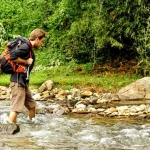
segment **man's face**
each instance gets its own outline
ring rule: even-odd
[[[35,49],[38,49],[42,46],[44,39],[43,37],[40,41],[38,38],[36,38],[34,46]]]

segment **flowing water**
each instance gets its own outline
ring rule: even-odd
[[[150,150],[150,123],[143,120],[137,120],[137,121],[125,119],[117,119],[117,120],[109,118],[96,118],[83,115],[65,115],[57,116],[53,114],[37,114],[36,118],[33,123],[27,119],[27,114],[25,110],[23,113],[18,115],[18,123],[20,127],[20,132],[16,134],[12,135],[6,134],[0,134],[0,150],[132,150]],[[0,101],[0,122],[2,123],[4,118],[6,117],[9,112],[10,108],[10,101]],[[38,102],[37,104],[41,106],[45,104]]]

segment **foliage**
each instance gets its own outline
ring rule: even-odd
[[[42,49],[41,54],[37,53],[37,64],[42,64],[49,65],[53,61],[59,60],[61,62],[68,62],[73,60],[78,63],[86,63],[85,67],[90,71],[91,66],[87,65],[92,63],[93,65],[100,62],[113,61],[117,59],[137,59],[143,66],[143,68],[148,69],[149,67],[150,33],[150,20],[149,16],[150,12],[149,6],[150,4],[148,0],[131,0],[133,1],[126,0],[122,1],[118,0],[69,0],[7,0],[1,0],[0,3],[0,32],[1,36],[0,37],[0,51],[2,51],[4,45],[12,38],[17,35],[28,37],[30,32],[35,28],[43,28],[48,34]]]
[[[0,23],[0,48],[2,48],[3,48],[6,43],[4,39],[5,39],[6,32],[4,28],[2,23]],[[0,49],[0,50],[1,50],[2,49]]]
[[[59,3],[57,8],[55,12],[50,16],[48,20],[49,26],[49,32],[51,35],[50,39],[54,49],[59,53],[64,54],[68,58],[72,57],[78,62],[84,63],[86,62],[109,61],[115,59],[119,57],[123,57],[123,59],[132,59],[140,56],[143,57],[143,54],[139,53],[139,47],[143,47],[142,52],[145,51],[145,44],[142,39],[143,35],[143,30],[147,29],[148,25],[149,10],[148,1],[131,1],[127,0],[123,1],[114,0],[114,1],[107,0],[79,1],[72,1],[64,0]],[[149,35],[144,34],[144,38],[148,38]],[[147,40],[147,44],[149,44],[149,40]],[[141,40],[140,44],[136,44],[140,42]],[[140,57],[138,58],[140,61]]]
[[[149,59],[148,61],[149,54],[149,50],[150,50],[147,46],[147,45],[150,41],[149,34],[150,36],[149,18],[150,10],[148,5],[148,1],[135,0],[131,1],[126,0],[125,2],[115,0],[112,5],[112,9],[108,9],[109,7],[106,8],[110,15],[107,14],[107,24],[109,24],[112,26],[109,26],[110,36],[112,37],[121,43],[122,43],[122,47],[121,52],[125,58],[129,59],[129,58],[133,59],[134,54],[135,56],[139,62],[143,62],[144,67],[149,67]],[[108,0],[106,5],[107,7],[109,3],[110,5],[110,1]],[[110,19],[111,16],[112,22]],[[124,51],[123,53],[122,50]]]

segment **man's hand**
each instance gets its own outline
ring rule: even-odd
[[[32,58],[28,58],[26,61],[27,66],[28,65],[31,65],[33,61],[33,59]]]

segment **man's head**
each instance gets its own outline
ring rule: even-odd
[[[30,33],[30,37],[29,40],[31,41],[33,48],[38,49],[41,47],[43,42],[46,35],[45,31],[41,29],[35,29]]]

